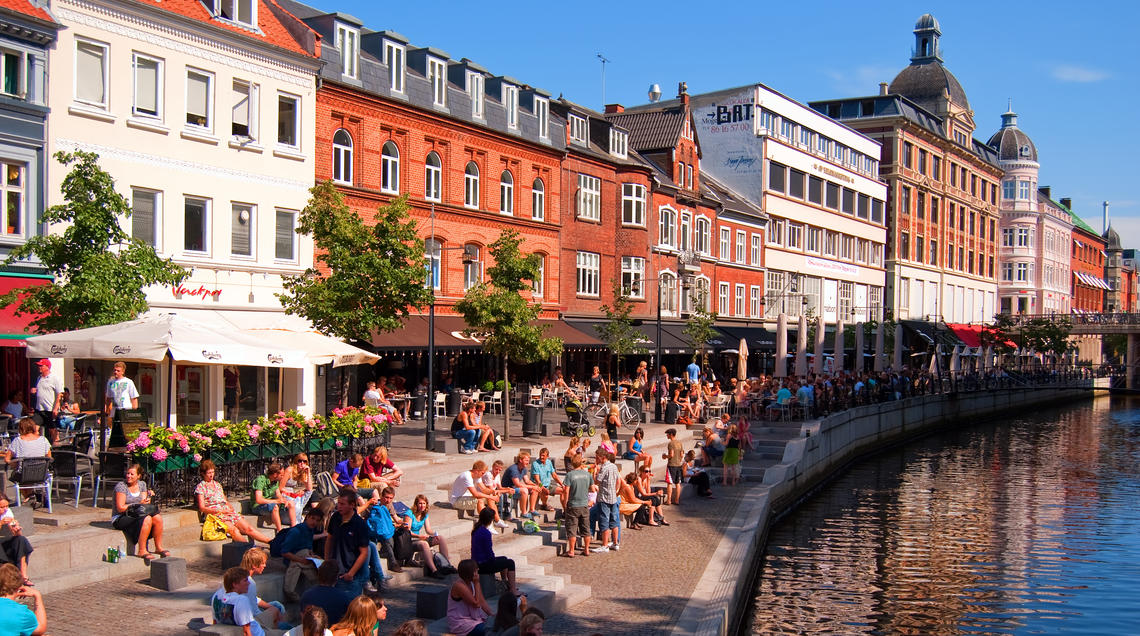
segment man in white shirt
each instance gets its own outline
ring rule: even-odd
[[[116,409],[137,409],[139,394],[132,380],[125,377],[125,363],[120,361],[114,364],[112,378],[108,381],[105,393],[105,414],[109,417],[113,417]]]
[[[453,483],[450,494],[450,503],[454,506],[458,505],[464,509],[470,510],[474,505],[473,515],[477,516],[479,511],[485,507],[496,511],[496,522],[501,528],[505,526],[498,517],[496,507],[497,495],[482,487],[482,478],[486,470],[486,464],[482,461],[475,461],[471,470],[461,473]]]
[[[51,361],[45,358],[37,361],[40,374],[36,386],[31,389],[34,399],[34,409],[37,422],[46,432],[49,439],[54,445],[58,440],[58,416],[60,408],[60,397],[62,390],[62,383],[59,378],[50,375]]]
[[[215,623],[222,624],[231,624],[242,628],[243,636],[265,636],[264,628],[254,619],[254,611],[245,595],[249,585],[249,571],[239,567],[227,569],[223,576],[223,585],[214,594],[210,602]]]

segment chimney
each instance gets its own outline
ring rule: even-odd
[[[1051,186],[1039,186],[1039,192],[1044,195],[1045,198],[1051,198]]]
[[[1072,199],[1067,197],[1059,199],[1061,205],[1067,209],[1071,211],[1072,209]]]
[[[1104,200],[1103,205],[1103,228],[1102,232],[1107,232],[1108,227],[1109,223],[1109,202]]]
[[[689,103],[689,96],[687,90],[687,83],[683,81],[678,83],[678,96],[683,104],[687,106]]]
[[[624,107],[620,104],[606,104],[604,113],[609,114],[618,114],[624,112]]]
[[[884,96],[888,95],[888,83],[884,82],[879,82],[879,95]]]

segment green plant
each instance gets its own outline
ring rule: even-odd
[[[493,381],[489,380],[484,382],[481,388],[482,392],[490,392],[494,390],[495,384]]]

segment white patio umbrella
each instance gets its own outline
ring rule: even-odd
[[[983,353],[982,363],[982,367],[984,371],[988,371],[992,368],[993,364],[993,351],[992,346],[986,346]]]
[[[930,359],[929,371],[934,377],[939,377],[940,375],[938,360],[940,345],[935,345],[932,353]]]
[[[845,345],[844,338],[844,324],[842,320],[837,320],[834,345],[834,362],[832,368],[833,373],[840,371],[844,369],[844,349]]]
[[[823,353],[825,336],[825,325],[823,315],[816,316],[816,327],[814,347],[814,352],[813,369],[816,374],[822,374],[824,371],[824,357]]]
[[[864,322],[857,322],[855,326],[855,337],[854,370],[858,373],[865,371],[864,346]]]
[[[801,313],[799,320],[797,339],[797,347],[795,359],[795,375],[798,377],[806,376],[808,368],[807,361],[807,316]]]
[[[955,345],[951,355],[950,366],[950,371],[952,375],[958,375],[961,371],[961,354],[959,345]]]
[[[749,349],[745,338],[741,338],[738,351],[737,377],[738,381],[744,381],[747,377],[747,363],[749,355]]]
[[[779,313],[777,320],[776,351],[775,362],[774,377],[781,378],[786,377],[787,373],[786,356],[787,358],[787,316],[783,313]]]
[[[901,323],[896,322],[894,326],[894,347],[892,364],[892,368],[899,371],[902,367],[903,354],[902,352],[903,346],[903,329]]]
[[[875,347],[874,352],[873,371],[878,372],[883,371],[884,365],[885,333],[885,324],[880,320],[876,326]]]

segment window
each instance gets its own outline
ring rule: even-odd
[[[662,313],[673,314],[677,313],[677,279],[675,275],[668,272],[664,272],[659,275],[659,297],[658,299]]]
[[[536,178],[532,185],[532,219],[540,221],[545,219],[545,192],[544,183],[541,178]]]
[[[793,249],[802,249],[803,224],[789,222],[787,228],[787,234],[786,247]]]
[[[470,255],[470,258],[465,258],[464,267],[464,291],[468,290],[478,285],[482,282],[483,270],[483,264],[481,260],[481,250],[479,246],[474,244],[469,244],[464,247],[464,255]]]
[[[159,209],[160,193],[151,190],[133,189],[132,194],[131,237],[153,247],[158,247],[157,236],[157,223]],[[10,171],[13,166],[4,166]],[[9,225],[11,222],[11,215],[9,215]],[[21,168],[16,166],[17,171]]]
[[[644,226],[645,219],[646,194],[644,185],[629,183],[622,184],[622,224]]]
[[[628,156],[628,133],[611,128],[609,134],[610,153],[616,156],[624,158]]]
[[[206,0],[206,3],[216,17],[220,17],[228,20],[241,23],[251,27],[256,25],[256,0]]]
[[[906,232],[901,232],[899,241],[898,250],[896,257],[905,260],[910,260],[910,247],[909,234]]]
[[[160,118],[162,110],[162,68],[163,64],[161,60],[135,53],[133,57],[133,69],[134,93],[132,107],[132,115],[142,117]],[[4,92],[11,94],[8,84],[9,74],[7,70],[9,54],[4,53]]]
[[[694,188],[694,170],[693,165],[687,163],[686,168],[686,187],[690,189]]]
[[[297,212],[290,210],[276,210],[275,241],[275,247],[274,256],[276,260],[287,261],[297,261],[296,244],[296,226]]]
[[[446,107],[447,84],[446,73],[446,64],[441,60],[433,58],[428,58],[428,80],[431,85],[433,105],[440,107]]]
[[[333,135],[333,153],[332,164],[333,180],[342,183],[351,184],[353,173],[353,141],[349,133],[343,129],[338,129]]]
[[[826,156],[828,152],[830,141],[829,139],[821,135],[817,139],[817,150],[819,154]]]
[[[726,282],[721,282],[718,286],[718,313],[725,316],[730,315],[729,294],[730,296],[730,284]]]
[[[544,295],[544,287],[546,255],[542,254],[537,254],[537,271],[535,279],[532,282],[532,286],[533,296],[536,298],[542,298]]]
[[[939,217],[939,205],[940,201],[937,197],[931,196],[929,200],[929,218],[932,223],[938,223]]]
[[[833,257],[837,255],[837,251],[838,237],[837,233],[829,230],[824,230],[824,254]]]
[[[1018,199],[1025,200],[1030,200],[1031,182],[1024,180],[1018,180]]]
[[[772,218],[769,224],[768,243],[778,245],[782,245],[784,241],[786,222],[784,219]]]
[[[855,247],[856,241],[854,236],[842,235],[840,238],[840,257],[844,260],[853,261],[856,257]]]
[[[469,161],[465,169],[464,184],[464,205],[469,208],[479,208],[479,183],[480,175],[478,166],[475,162]]]
[[[537,120],[539,137],[546,140],[549,136],[549,103],[547,99],[535,97],[534,102],[534,110]]]
[[[746,234],[743,230],[738,230],[736,233],[735,256],[735,262],[740,263],[745,263],[745,256]]]
[[[8,95],[23,98],[26,94],[25,78],[23,70],[27,64],[27,56],[21,52],[3,51],[0,61],[0,91]]]
[[[75,100],[104,110],[108,107],[107,98],[107,69],[108,47],[102,44],[78,39],[76,45]]]
[[[863,194],[859,194],[858,199],[857,216],[862,219],[869,219],[870,196]]]
[[[701,254],[710,254],[711,242],[711,222],[706,218],[700,217],[696,220],[695,229],[695,234],[694,249]]]
[[[600,221],[601,197],[601,182],[599,178],[583,174],[578,174],[578,185],[577,206],[578,218],[595,221]]]
[[[854,214],[855,210],[855,192],[844,187],[842,190],[842,212],[849,214]]]
[[[735,298],[734,315],[739,316],[745,316],[745,285],[741,284],[735,284]]]
[[[341,72],[343,76],[356,79],[358,75],[359,47],[359,30],[341,24],[337,24],[335,33],[336,43],[336,49],[340,52],[341,60]]]
[[[578,295],[595,296],[599,296],[600,266],[600,254],[589,252],[577,252],[577,284],[576,291]]]
[[[753,318],[760,318],[761,294],[761,288],[754,285],[750,287],[749,312],[749,316]]]
[[[659,212],[659,244],[663,246],[676,247],[676,212],[668,208],[661,208]]]
[[[1002,264],[1002,272],[1001,277],[1003,281],[1013,281],[1013,273],[1014,267],[1013,263],[1006,262]]]
[[[278,133],[277,140],[278,144],[295,148],[299,148],[300,128],[300,99],[296,96],[278,93]]]
[[[915,261],[921,263],[924,259],[926,255],[925,252],[924,237],[919,236],[915,238]]]
[[[819,205],[823,205],[823,187],[824,181],[817,177],[811,176],[809,177],[808,198],[809,202]]]
[[[871,221],[878,224],[883,224],[883,201],[876,199],[871,199]],[[937,207],[935,204],[933,207],[931,220],[937,223]]]
[[[384,62],[388,65],[389,79],[389,86],[391,91],[397,93],[404,93],[405,67],[405,48],[397,43],[386,41],[384,45]]]
[[[588,136],[588,128],[586,118],[571,114],[568,117],[570,129],[570,141],[585,144]]]
[[[513,129],[517,129],[519,121],[519,92],[518,87],[511,85],[504,85],[504,97],[507,119],[507,127]]]
[[[213,75],[206,72],[191,69],[187,71],[186,125],[207,129],[212,129]]]
[[[761,266],[761,238],[759,234],[752,234],[750,240],[750,246],[749,263],[753,266]]]
[[[1016,196],[1017,181],[1013,179],[1003,181],[1003,198],[1009,200],[1013,200]]]
[[[623,256],[621,260],[621,277],[622,293],[632,298],[640,299],[644,299],[644,277],[645,259],[639,257]]]
[[[719,256],[722,261],[728,261],[730,258],[730,253],[731,231],[729,228],[723,227],[720,228],[719,247]]]
[[[695,278],[693,288],[683,299],[683,311],[692,311],[697,308],[708,312],[711,304],[710,283],[707,277],[702,276]]]
[[[918,156],[918,172],[926,176],[927,160],[927,154],[928,156],[927,150],[919,149]]]
[[[472,116],[476,118],[482,118],[484,111],[484,78],[481,74],[472,72],[467,72],[467,91],[472,103]]]
[[[929,257],[929,261],[931,265],[938,265],[938,244],[936,240],[931,240],[930,243]]]
[[[427,278],[424,285],[435,290],[440,290],[441,274],[441,268],[442,246],[436,239],[430,238],[425,240],[425,267],[427,271]]]
[[[925,193],[921,192],[917,192],[917,203],[915,211],[917,219],[921,220],[925,218],[925,206],[926,202]]]
[[[1030,247],[1030,230],[1027,228],[1016,228],[1016,247]]]
[[[257,138],[258,86],[245,81],[235,79],[232,84],[233,92],[233,99],[231,133],[235,137],[239,137],[252,140]]]
[[[393,141],[388,141],[383,144],[381,155],[381,191],[386,193],[395,194],[399,192],[399,149]]]
[[[908,215],[913,213],[911,198],[911,188],[904,186],[900,187],[901,212]]]
[[[1015,276],[1015,280],[1019,282],[1031,282],[1031,278],[1028,263],[1016,263]]]
[[[839,210],[839,204],[840,186],[831,182],[826,182],[826,194],[825,203],[826,207],[835,210]]]
[[[809,129],[801,126],[800,131],[800,144],[802,147],[810,149],[812,146],[812,140],[813,132]]]
[[[232,207],[231,224],[231,254],[240,257],[253,257],[253,247],[252,238],[255,234],[253,230],[254,222],[254,208],[249,204],[233,203]]]
[[[795,123],[785,118],[780,118],[780,133],[783,138],[789,141],[794,141],[795,131]]]
[[[198,252],[204,253],[208,251],[208,200],[186,197],[184,207],[184,242],[183,247],[185,251]]]
[[[931,168],[932,166],[931,174],[932,178],[936,181],[941,181],[941,158],[932,154],[931,161]]]
[[[773,162],[769,162],[769,190],[782,193],[785,192],[786,167],[781,164]]]
[[[820,228],[808,226],[806,230],[806,236],[805,249],[810,252],[819,253],[821,249],[821,235],[822,231]]]
[[[909,142],[904,142],[903,145],[902,161],[905,168],[909,169],[913,167],[913,153],[914,149],[912,144]]]
[[[681,220],[679,228],[679,249],[684,250],[690,250],[691,228],[691,214],[687,212],[683,212],[681,215]]]
[[[500,180],[500,213],[506,215],[513,215],[514,207],[514,186],[513,177],[510,171],[503,171]]]
[[[25,164],[4,163],[3,191],[6,221],[3,234],[11,236],[17,236],[23,233],[24,229],[25,207]]]
[[[804,198],[804,180],[806,175],[801,171],[794,169],[790,169],[789,174],[789,178],[787,194],[792,197],[802,199]]]
[[[839,285],[838,296],[839,316],[851,316],[854,309],[853,296],[854,298],[854,283],[840,280]]]
[[[441,180],[442,170],[441,161],[439,155],[434,151],[429,153],[425,160],[425,199],[432,201],[441,201]]]

